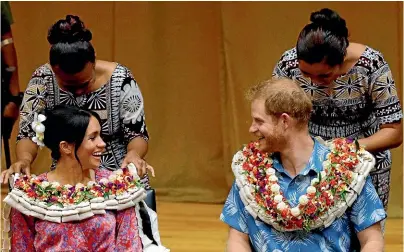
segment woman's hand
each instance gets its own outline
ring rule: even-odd
[[[19,160],[10,166],[10,168],[6,170],[1,173],[0,182],[1,183],[7,184],[9,179],[13,173],[24,173],[28,175],[30,175],[30,164],[28,161],[24,160]]]
[[[121,168],[127,167],[129,163],[133,163],[136,166],[139,177],[143,177],[147,172],[147,170],[150,170],[152,174],[153,177],[155,177],[154,168],[148,164],[147,163],[146,161],[140,158],[136,151],[129,151],[126,155],[122,163]]]

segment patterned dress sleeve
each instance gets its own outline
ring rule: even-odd
[[[20,111],[19,132],[17,136],[17,141],[26,138],[31,138],[36,135],[31,126],[35,112],[41,112],[46,107],[46,103],[45,99],[47,91],[45,81],[41,72],[38,68],[33,74],[25,91],[23,99],[20,107]]]
[[[244,209],[244,205],[239,195],[239,189],[234,182],[230,191],[222,212],[220,216],[220,219],[231,227],[243,233],[248,234],[247,221],[247,217],[248,213]]]
[[[293,77],[290,71],[288,71],[291,66],[295,66],[297,64],[295,54],[296,54],[294,48],[283,53],[280,59],[276,64],[273,71],[272,76],[272,77],[279,78],[289,78],[291,79]]]
[[[116,234],[117,234],[115,251],[129,251],[138,252],[136,251],[142,252],[142,243],[139,235],[137,219],[136,215],[135,208],[129,208],[122,211],[118,211],[116,221],[117,221],[116,226]]]
[[[129,143],[133,139],[137,137],[141,137],[148,142],[149,136],[146,125],[145,119],[144,106],[144,102],[142,94],[138,85],[131,72],[127,70],[126,78],[124,78],[121,88],[120,105],[120,118],[122,125],[125,142]]]
[[[372,99],[374,108],[380,125],[398,122],[402,119],[403,116],[399,99],[397,93],[397,91],[390,67],[384,59],[381,53],[378,53],[373,60],[372,64],[373,66],[372,72],[370,75],[370,89],[369,87],[370,96]]]
[[[24,215],[15,209],[11,209],[10,215],[11,221],[11,251],[17,251],[34,252],[35,250],[34,246],[35,234],[34,218]]]
[[[360,194],[352,206],[352,208],[349,213],[349,217],[353,225],[355,232],[357,233],[364,230],[369,227],[381,221],[387,217],[387,215],[376,191],[372,183],[371,177],[368,176],[365,184]]]

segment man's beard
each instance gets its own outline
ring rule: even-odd
[[[278,132],[273,132],[273,133],[267,136],[262,140],[260,142],[259,150],[270,153],[277,152],[278,152],[283,149],[286,143],[286,140],[283,134]],[[262,144],[263,141],[265,141],[265,144]]]

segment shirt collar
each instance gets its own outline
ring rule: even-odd
[[[314,138],[312,138],[314,142],[314,145],[312,153],[308,163],[305,168],[301,171],[300,171],[299,175],[304,175],[304,176],[308,175],[310,171],[314,171],[316,174],[322,171],[323,169],[323,162],[326,158],[326,156],[329,152],[329,149]],[[272,153],[273,164],[273,168],[280,173],[288,174],[284,168],[280,162],[280,157],[279,153],[274,153],[273,155]]]

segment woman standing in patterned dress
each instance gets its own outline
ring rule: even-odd
[[[299,35],[296,47],[285,52],[275,67],[273,74],[276,77],[284,77],[296,80],[311,98],[313,105],[313,110],[309,126],[310,134],[327,139],[342,137],[357,139],[370,152],[376,157],[376,169],[371,172],[372,181],[382,202],[387,211],[390,184],[391,156],[389,149],[399,147],[402,142],[402,112],[395,85],[390,68],[380,52],[361,44],[348,42],[348,31],[345,21],[335,11],[328,9],[323,9],[317,12],[312,13],[310,19],[311,23],[305,26]]]
[[[146,168],[150,168],[143,159],[148,149],[148,134],[145,121],[143,96],[130,70],[118,63],[99,60],[95,59],[95,51],[91,43],[92,34],[84,25],[78,16],[67,15],[65,19],[58,20],[49,30],[47,39],[51,46],[49,63],[43,65],[35,70],[27,87],[20,109],[20,121],[16,149],[17,161],[10,168],[8,173],[19,172],[30,174],[30,166],[36,157],[38,148],[36,144],[31,141],[34,133],[30,125],[36,112],[47,109],[59,104],[71,105],[96,112],[101,118],[103,138],[107,145],[106,149],[101,158],[101,168],[115,170],[125,166],[129,163],[134,163],[144,177],[142,180],[148,188],[149,184]]]

